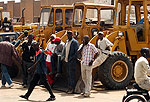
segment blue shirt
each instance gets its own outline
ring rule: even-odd
[[[40,49],[37,53],[36,51],[36,61],[40,61],[39,62],[36,66],[36,69],[35,73],[42,74],[46,74],[47,72],[46,60],[44,55],[46,54]]]
[[[137,23],[143,24],[144,22],[144,18],[143,18]]]

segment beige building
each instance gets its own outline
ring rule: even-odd
[[[112,1],[114,0],[21,0],[21,2],[17,3],[14,2],[16,1],[8,1],[7,5],[6,3],[5,5],[4,2],[0,2],[0,7],[3,7],[4,11],[10,11],[13,18],[14,19],[16,19],[18,21],[22,16],[23,15],[22,11],[25,7],[24,15],[26,24],[27,23],[29,23],[38,22],[40,17],[40,12],[41,6],[56,5],[70,5],[74,3],[75,2],[82,2],[87,1],[97,3],[112,4]]]
[[[41,5],[65,5],[63,4],[67,5],[71,5],[76,2],[78,2],[89,1],[87,0],[41,0]],[[92,0],[89,0],[90,1]]]

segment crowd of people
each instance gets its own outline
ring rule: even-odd
[[[53,85],[55,77],[60,76],[62,73],[63,68],[62,65],[64,61],[64,63],[66,67],[67,75],[68,88],[66,92],[66,93],[71,94],[75,93],[76,81],[76,72],[77,60],[81,60],[81,76],[85,86],[83,90],[82,94],[85,98],[90,96],[90,92],[92,85],[92,70],[103,63],[106,59],[111,53],[111,48],[113,44],[106,38],[104,38],[103,32],[98,32],[98,37],[96,41],[96,47],[94,44],[90,43],[90,39],[88,35],[83,36],[83,42],[79,47],[79,44],[77,40],[73,38],[73,34],[72,31],[68,31],[67,34],[67,38],[66,42],[62,42],[60,38],[53,34],[50,36],[50,40],[47,45],[46,49],[41,49],[38,42],[34,41],[34,39],[33,35],[29,34],[28,36],[28,40],[25,40],[21,45],[22,51],[21,60],[14,46],[9,42],[10,37],[5,37],[5,41],[1,42],[0,43],[0,61],[2,72],[2,88],[5,87],[6,82],[7,82],[9,86],[7,87],[11,88],[13,85],[12,81],[8,73],[7,67],[13,66],[12,65],[12,56],[18,61],[22,64],[22,84],[23,88],[28,88],[27,94],[19,96],[22,98],[27,99],[28,99],[34,88],[39,82],[40,81],[48,91],[50,93],[50,97],[46,101],[51,101],[55,100],[55,96],[52,91],[51,86]]]

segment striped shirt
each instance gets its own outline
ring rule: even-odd
[[[81,64],[85,65],[89,65],[90,61],[93,60],[94,56],[98,51],[94,44],[89,43],[83,47],[82,53],[82,57]],[[83,45],[82,43],[79,48],[80,49]]]

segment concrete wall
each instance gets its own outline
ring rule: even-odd
[[[22,16],[22,9],[25,8],[25,10],[24,14],[26,23],[32,23],[33,21],[33,10],[34,0],[21,0],[21,8],[20,6],[21,11],[20,12]]]
[[[7,6],[7,11],[10,11],[11,13],[12,18],[13,17],[14,5],[15,1],[8,1]]]
[[[63,4],[67,5],[71,5],[76,2],[81,2],[86,1],[88,0],[41,0],[41,5],[65,5]]]
[[[34,17],[33,18],[33,22],[38,22],[40,18],[40,14],[41,6],[41,2],[39,1],[35,1],[33,7],[34,5],[33,9],[33,13]]]
[[[15,3],[13,6],[13,18],[18,19],[21,17],[20,10],[20,3]]]
[[[54,5],[54,4],[57,5],[70,5],[74,3],[75,2],[81,2],[85,1],[83,2],[87,1],[89,2],[100,3],[111,4],[111,1],[113,0],[42,0],[36,1],[38,0],[34,1],[36,0],[21,0],[21,2],[19,3],[15,3],[15,1],[10,1],[6,4],[3,3],[5,2],[0,2],[0,7],[3,7],[4,11],[11,11],[12,17],[16,19],[16,18],[20,18],[22,15],[22,9],[25,8],[24,17],[25,15],[25,21],[28,23],[37,22],[40,16],[40,12],[41,6]]]
[[[94,3],[103,4],[107,4],[111,5],[111,1],[113,0],[93,0]],[[90,1],[91,1],[92,0],[90,0]]]

